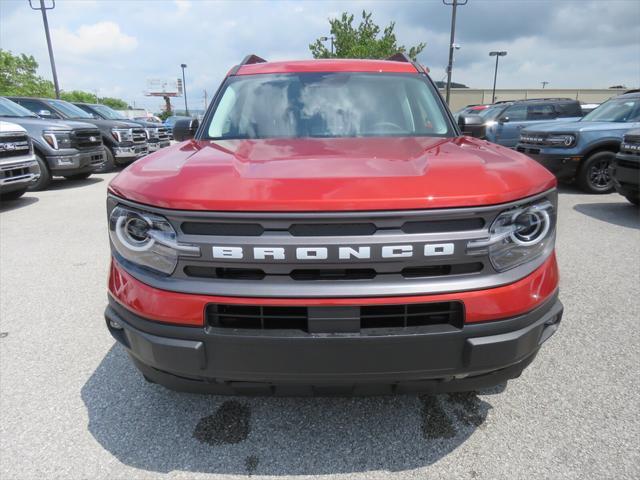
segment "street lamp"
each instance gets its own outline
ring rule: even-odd
[[[46,10],[51,10],[55,8],[55,0],[52,0],[51,6],[47,7],[45,5],[44,0],[39,0],[40,7],[36,7],[32,4],[32,0],[29,0],[29,4],[32,9],[41,11],[43,20],[49,55],[52,71],[56,98],[60,99],[60,92],[56,69],[54,58],[47,17]]]
[[[491,56],[495,56],[496,58],[496,62],[494,75],[494,79],[492,97],[492,103],[496,102],[495,101],[495,97],[496,83],[497,77],[498,63],[499,57],[508,55],[506,51],[492,51],[488,54]]]
[[[186,86],[185,73],[184,71],[187,66],[186,64],[181,64],[183,80],[183,91],[185,107],[185,115],[189,117],[189,114],[187,102],[187,93]]]
[[[324,36],[319,38],[319,40],[323,42],[331,40],[330,41],[330,48],[331,54],[333,57],[334,51],[334,36],[332,36],[328,37]]]
[[[454,49],[460,48],[454,43],[455,35],[455,28],[457,7],[460,6],[466,5],[468,0],[442,0],[445,5],[452,6],[452,13],[451,26],[449,50],[449,56],[447,70],[446,99],[448,105],[450,98],[451,81],[453,64],[453,59]]]

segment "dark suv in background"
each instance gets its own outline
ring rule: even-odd
[[[168,130],[164,125],[144,120],[138,119],[130,120],[123,116],[118,112],[108,106],[99,104],[77,103],[73,104],[96,118],[108,120],[113,120],[131,122],[138,124],[144,128],[147,136],[148,146],[148,151],[153,152],[170,145],[170,140]]]
[[[477,113],[486,120],[486,140],[511,148],[514,148],[518,142],[522,129],[540,122],[559,121],[570,121],[580,119],[583,115],[580,103],[576,100],[565,98],[548,98],[542,99],[521,100],[497,103]]]
[[[123,165],[132,162],[148,153],[148,148],[146,132],[139,124],[128,121],[98,119],[85,111],[66,101],[54,99],[22,97],[9,97],[10,99],[44,118],[49,119],[77,120],[95,125],[100,131],[105,147],[105,161],[101,170],[108,171],[116,165]]]
[[[100,132],[93,124],[72,121],[43,119],[26,109],[6,98],[0,96],[0,118],[18,124],[26,130],[33,144],[33,148],[39,171],[39,177],[29,185],[29,190],[43,190],[48,187],[53,176],[62,176],[68,179],[85,179],[104,164],[105,154]]]
[[[627,132],[624,136],[620,149],[613,162],[611,169],[611,173],[616,191],[627,198],[632,203],[636,205],[640,205],[640,129]]]

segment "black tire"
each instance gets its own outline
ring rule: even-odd
[[[0,200],[5,201],[11,201],[16,200],[26,193],[27,189],[28,188],[22,188],[24,189],[17,190],[10,192],[0,194]]]
[[[87,173],[82,173],[78,174],[70,175],[65,176],[66,179],[71,180],[83,180],[89,178],[91,174],[91,172],[85,172]]]
[[[39,153],[36,153],[36,160],[40,171],[40,175],[39,179],[28,187],[28,191],[41,191],[47,189],[51,183],[52,176],[50,171],[46,162]]]
[[[614,185],[610,170],[610,167],[615,157],[615,153],[610,151],[601,151],[593,154],[584,160],[579,168],[576,180],[579,187],[586,192],[597,194],[605,194],[614,191]]]
[[[105,161],[100,167],[95,170],[95,173],[106,173],[111,171],[115,168],[116,164],[112,153],[110,149],[106,146],[104,146]]]
[[[624,197],[633,204],[637,206],[640,206],[640,195],[629,195]]]

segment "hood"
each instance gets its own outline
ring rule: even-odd
[[[26,133],[25,129],[19,125],[11,122],[4,121],[0,121],[0,133],[12,133],[17,132],[22,133]]]
[[[571,122],[565,122],[557,123],[557,122],[537,124],[523,129],[523,132],[529,133],[533,132],[538,133],[571,133],[578,132],[599,131],[628,130],[630,124],[618,122],[602,122],[580,121],[573,121]]]
[[[24,126],[25,128],[34,127],[40,127],[44,130],[69,130],[82,128],[84,129],[89,128],[96,129],[94,124],[68,120],[54,120],[31,117],[10,117],[11,122]]]
[[[136,126],[141,126],[144,128],[164,128],[166,127],[162,124],[151,122],[142,121],[134,120],[129,121],[136,124]]]
[[[104,119],[99,119],[89,118],[85,119],[77,120],[83,122],[95,125],[95,126],[105,128],[138,128],[141,126],[139,124],[129,121],[114,120]]]
[[[111,181],[110,188],[112,193],[140,203],[174,209],[220,211],[343,211],[419,209],[497,204],[530,196],[556,186],[556,179],[546,169],[524,155],[488,142],[467,137],[449,138],[387,137],[379,138],[236,140],[220,141],[187,141],[161,150],[136,161]]]

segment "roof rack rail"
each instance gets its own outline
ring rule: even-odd
[[[422,73],[426,71],[422,68],[415,62],[404,52],[398,52],[384,59],[388,61],[393,61],[404,62],[412,64],[416,70],[420,73]]]
[[[254,54],[250,54],[245,56],[241,62],[237,65],[233,67],[229,73],[229,76],[233,76],[237,74],[238,71],[242,66],[260,63],[265,63],[266,60]]]

